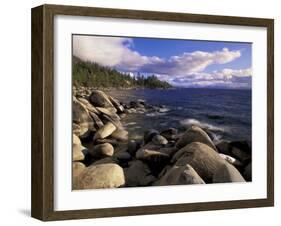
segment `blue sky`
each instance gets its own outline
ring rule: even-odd
[[[179,40],[165,39],[143,38],[131,38],[115,37],[95,36],[73,35],[73,54],[82,59],[96,62],[104,66],[113,67],[120,71],[135,74],[139,72],[148,75],[155,74],[160,80],[164,80],[175,86],[184,87],[224,88],[247,89],[251,88],[251,75],[252,48],[250,43],[220,42],[196,40]]]

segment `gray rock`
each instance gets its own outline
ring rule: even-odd
[[[251,155],[244,151],[236,147],[232,147],[231,150],[231,154],[237,158],[244,163],[247,162],[249,162],[250,158],[251,160]]]
[[[167,171],[160,179],[160,180],[155,183],[154,185],[161,185],[159,186],[168,185],[177,185],[196,184],[205,184],[205,182],[203,180],[191,166],[187,164],[188,165],[182,166],[174,166],[168,170]]]
[[[220,153],[227,155],[231,155],[231,151],[230,142],[226,141],[222,141],[217,144],[216,145],[217,149],[219,152]]]
[[[113,146],[109,143],[102,143],[104,144],[99,144],[94,146],[93,148],[89,150],[89,153],[95,158],[99,158],[111,156],[114,154],[114,150]]]
[[[144,132],[144,142],[147,143],[151,141],[153,137],[154,136],[159,134],[159,133],[158,131],[154,129],[151,129]]]
[[[119,165],[110,163],[106,163],[108,164],[104,164],[92,165],[86,168],[79,176],[79,178],[75,184],[76,189],[85,189],[104,188],[114,188],[124,186],[125,182],[125,179],[123,170]]]
[[[125,174],[126,186],[129,187],[142,186],[146,186],[152,184],[156,179],[152,174],[148,166],[141,161],[140,162],[139,160],[131,162],[130,167],[125,169]]]
[[[122,123],[121,124],[120,120],[113,120],[112,118],[105,114],[102,115],[102,120],[104,123],[111,122],[116,128],[120,129],[124,129]]]
[[[168,140],[164,137],[158,134],[154,136],[153,135],[152,142],[158,145],[166,145],[168,142]]]
[[[140,148],[140,144],[136,141],[134,140],[130,140],[128,143],[128,152],[133,156],[135,155],[136,151]]]
[[[116,130],[116,126],[110,122],[108,122],[95,133],[94,140],[101,139],[103,139],[109,136]]]
[[[124,107],[120,104],[118,100],[110,96],[108,96],[110,101],[111,101],[111,102],[117,110],[119,113],[125,112],[124,111]]]
[[[227,163],[218,153],[207,145],[199,142],[194,142],[189,144],[175,153],[171,161],[171,162],[175,162],[176,167],[177,166],[184,166],[188,164],[192,166],[194,169],[199,175],[206,183],[211,183],[214,173],[217,172],[218,168],[222,166],[223,164]]]
[[[217,170],[213,176],[213,183],[220,183],[237,182],[245,182],[245,180],[239,172],[235,167],[228,163],[224,163],[226,164],[221,165]]]
[[[104,124],[100,119],[97,114],[93,113],[94,112],[89,112],[89,113],[92,118],[94,122],[98,129],[99,128],[100,128],[104,126]]]
[[[113,104],[110,101],[108,97],[103,91],[95,90],[93,92],[92,90],[91,96],[90,94],[89,100],[95,107],[99,107],[110,108],[110,107],[114,108]]]
[[[120,117],[114,112],[115,111],[111,109],[113,108],[108,108],[96,107],[97,110],[101,113],[106,115],[112,119],[114,121],[119,121],[120,119]]]
[[[173,140],[177,138],[177,136],[178,130],[174,128],[170,128],[168,129],[163,131],[159,134],[161,135],[167,139],[169,140]]]
[[[115,157],[120,161],[127,162],[130,160],[131,160],[131,156],[128,152],[124,151],[122,152],[120,152],[116,153]]]
[[[203,143],[207,145],[216,151],[217,150],[215,146],[205,131],[203,131],[200,127],[196,126],[193,126],[189,129],[188,129],[178,141],[176,144],[177,149],[178,148],[181,148],[193,142],[198,142]]]

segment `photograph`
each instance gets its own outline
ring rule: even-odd
[[[154,186],[187,185],[219,183],[240,183],[251,182],[252,158],[252,43],[240,42],[134,37],[101,36],[86,34],[72,34],[72,129],[73,133],[72,160],[72,190]]]

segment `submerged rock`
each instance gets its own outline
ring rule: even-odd
[[[159,133],[158,131],[154,129],[151,129],[144,132],[144,142],[147,143],[151,141],[154,136],[159,134]]]
[[[177,136],[178,130],[174,128],[170,128],[168,129],[163,131],[159,134],[161,135],[167,139],[169,140],[173,140],[177,138]]]
[[[166,138],[158,134],[154,136],[153,135],[152,142],[155,143],[157,145],[166,145],[168,142]]]

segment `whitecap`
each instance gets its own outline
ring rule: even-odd
[[[160,113],[164,113],[170,111],[170,109],[168,108],[163,107],[165,108],[161,108],[158,110]]]
[[[195,119],[185,119],[181,121],[180,120],[180,124],[183,126],[191,126],[193,125],[198,126],[204,129],[207,129],[212,131],[216,131],[225,132],[226,130],[226,128],[224,127],[215,126],[208,123],[201,122]]]

